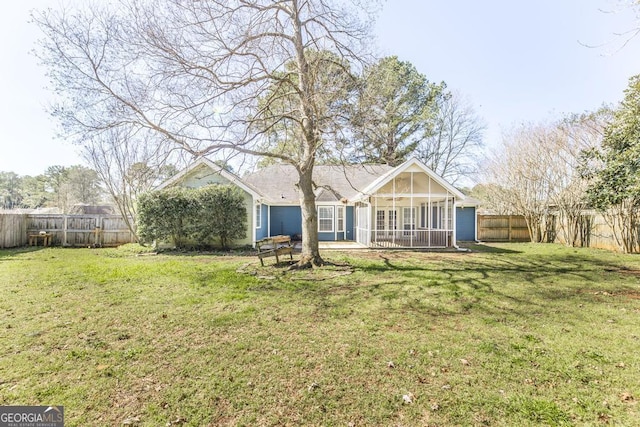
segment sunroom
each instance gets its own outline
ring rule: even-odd
[[[456,245],[456,201],[465,198],[460,192],[417,160],[414,159],[378,179],[362,192],[355,204],[355,232],[357,242],[368,247],[381,248],[448,248]]]

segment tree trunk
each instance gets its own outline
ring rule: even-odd
[[[306,268],[325,265],[320,255],[319,249],[318,230],[318,223],[312,177],[313,167],[299,170],[299,181],[300,201],[302,217],[302,250],[300,260],[296,267],[299,268]]]

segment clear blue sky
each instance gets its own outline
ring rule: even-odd
[[[499,140],[502,131],[520,122],[546,120],[559,114],[597,109],[602,103],[615,103],[621,100],[630,76],[640,73],[640,38],[631,41],[626,47],[619,49],[623,39],[614,35],[639,25],[632,11],[621,9],[617,0],[388,0],[385,5],[375,30],[380,51],[383,55],[396,55],[402,60],[411,61],[430,81],[445,81],[449,87],[467,96],[488,125],[486,143],[491,144]],[[47,83],[43,70],[29,53],[37,36],[37,29],[27,23],[29,9],[58,4],[56,0],[7,1],[0,16],[1,57],[0,76],[0,171],[12,171],[22,175],[38,175],[51,165],[71,165],[81,163],[74,146],[55,138],[55,125],[44,110],[49,94],[44,88]],[[603,47],[589,48],[582,44],[599,45],[612,41]]]

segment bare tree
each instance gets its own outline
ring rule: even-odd
[[[613,38],[606,42],[593,45],[594,44],[580,43],[591,48],[600,48],[607,47],[613,52],[617,52],[623,49],[640,34],[640,0],[612,0],[610,8],[599,10],[606,14],[613,14],[628,13],[633,15],[633,21],[628,26],[613,34]]]
[[[330,51],[341,61],[355,63],[363,56],[371,26],[364,11],[346,2],[334,0],[220,0],[198,1],[166,0],[116,0],[107,4],[100,2],[83,3],[84,8],[73,10],[48,10],[35,14],[33,19],[44,33],[39,56],[47,68],[53,87],[62,96],[62,101],[53,111],[68,133],[83,143],[110,128],[149,129],[196,157],[231,150],[258,156],[270,156],[292,164],[297,170],[302,213],[303,242],[300,266],[321,265],[323,261],[319,252],[313,174],[316,156],[327,140],[323,124],[328,121],[317,113],[332,88],[313,85],[310,52]],[[284,120],[299,128],[300,142],[299,156],[292,157],[285,153],[264,149],[264,143],[272,127]],[[282,86],[295,102],[291,110],[273,118],[271,125],[265,126],[263,112],[271,102],[277,103],[280,99],[268,96],[278,86]],[[292,62],[294,67],[287,69],[286,64]]]
[[[453,92],[439,99],[439,106],[436,110],[434,129],[418,145],[416,152],[419,158],[423,160],[425,164],[445,179],[454,184],[462,178],[468,178],[477,174],[478,160],[483,144],[483,136],[486,126],[478,116],[470,103],[457,92]]]
[[[492,196],[494,200],[499,200],[503,204],[511,207],[513,213],[524,216],[533,242],[540,242],[545,239],[547,229],[545,220],[549,212],[549,202],[552,189],[547,168],[540,154],[541,147],[548,146],[555,135],[553,131],[545,125],[533,124],[523,124],[503,137],[502,146],[492,154],[486,171],[488,182],[496,185],[487,188],[494,190]]]
[[[112,201],[120,213],[132,235],[137,236],[136,229],[136,202],[139,196],[175,173],[174,163],[168,163],[177,160],[169,148],[155,139],[153,134],[142,132],[135,134],[128,134],[125,127],[110,129],[97,135],[83,145],[82,154],[85,160],[95,169]]]
[[[605,128],[610,116],[610,110],[605,107],[595,112],[569,115],[555,124],[556,136],[550,140],[550,144],[541,148],[540,153],[548,169],[548,176],[552,190],[550,197],[550,204],[556,209],[558,230],[563,241],[570,246],[578,246],[588,244],[591,217],[584,214],[588,207],[587,198],[588,181],[583,174],[584,158],[584,153],[600,147],[604,133]]]
[[[587,207],[587,193],[588,183],[583,173],[584,152],[599,147],[609,115],[609,109],[603,108],[597,112],[569,115],[558,121],[522,125],[504,137],[503,146],[491,156],[489,169],[489,184],[483,187],[488,199],[499,207],[508,206],[512,212],[523,215],[527,222],[533,241],[551,240],[556,236],[549,233],[557,227],[566,245],[574,246],[586,243],[589,219],[584,214]]]

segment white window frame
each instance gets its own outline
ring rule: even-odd
[[[262,217],[262,205],[263,204],[259,203],[255,205],[255,212],[254,212],[256,217],[255,222],[255,228],[259,230],[262,226]]]
[[[386,227],[386,210],[384,209],[379,209],[377,210],[376,211],[376,231],[384,231]]]
[[[403,207],[403,219],[402,217],[403,225],[403,231],[405,235],[409,235],[411,231],[412,232],[416,230],[417,220],[416,215],[417,217],[417,207],[413,206],[414,207]],[[409,215],[406,214],[409,213]]]
[[[318,232],[327,233],[334,232],[335,226],[335,211],[334,206],[317,206],[318,226]],[[331,229],[322,229],[322,220],[330,224]],[[328,217],[321,216],[321,212],[325,213],[330,212],[330,216]]]
[[[388,229],[391,231],[396,231],[398,228],[398,224],[397,211],[396,209],[392,209],[388,211]]]
[[[345,207],[343,206],[337,206],[336,213],[336,226],[337,232],[344,232],[345,230]]]

